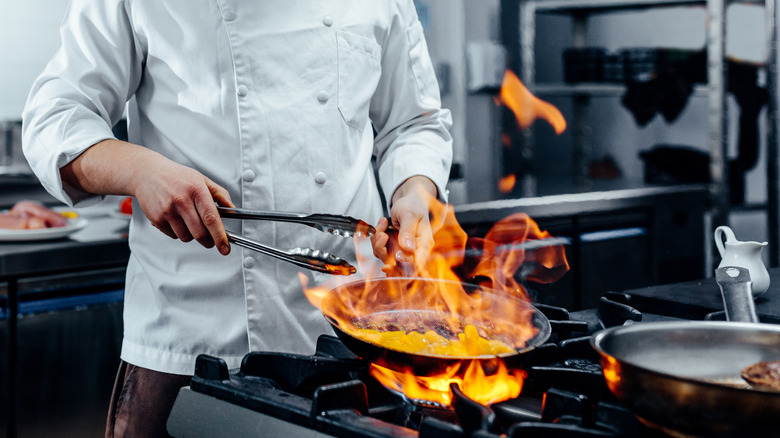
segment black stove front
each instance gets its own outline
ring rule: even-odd
[[[246,355],[239,371],[230,371],[221,359],[203,355],[198,358],[191,386],[181,390],[168,421],[169,432],[175,437],[253,436],[336,437],[417,437],[421,438],[474,437],[486,438],[504,436],[521,438],[656,437],[665,435],[644,425],[610,393],[602,376],[598,356],[590,344],[590,335],[603,328],[633,322],[673,319],[641,312],[631,305],[631,295],[611,293],[602,297],[599,308],[571,313],[564,309],[542,305],[537,306],[551,322],[553,333],[547,343],[529,352],[522,392],[517,398],[485,406],[470,400],[453,384],[453,406],[445,408],[410,401],[383,387],[368,372],[369,365],[352,354],[335,336],[320,336],[315,354],[310,356],[281,353],[254,352]]]

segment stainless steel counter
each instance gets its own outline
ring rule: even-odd
[[[67,237],[54,240],[0,243],[0,359],[4,362],[0,367],[0,424],[5,424],[0,437],[39,436],[57,432],[58,436],[80,436],[95,435],[103,427],[108,399],[118,360],[122,331],[121,317],[125,267],[130,254],[127,242],[128,220],[109,215],[118,206],[109,204],[76,210],[88,222],[85,228]],[[17,193],[12,196],[0,195],[0,205],[7,209],[20,199],[36,200],[53,207],[58,206],[39,192],[37,197],[27,193]]]
[[[723,300],[719,287],[713,277],[685,282],[623,291],[631,297],[631,301],[647,311],[661,315],[678,315],[692,319],[702,319],[707,315],[713,312],[720,312],[724,310]],[[766,323],[780,324],[780,268],[770,268],[770,285],[767,291],[755,299],[755,308],[761,322]]]
[[[491,201],[453,206],[457,220],[470,237],[483,237],[499,221],[515,213],[525,213],[538,224],[541,229],[570,242],[565,249],[571,269],[563,278],[550,285],[532,285],[537,301],[574,310],[594,307],[604,293],[661,284],[675,283],[704,277],[706,261],[705,219],[710,197],[707,185],[682,185],[621,188],[583,193],[576,193]]]
[[[670,202],[682,205],[693,200],[699,204],[709,196],[708,186],[704,185],[678,185],[676,186],[654,186],[575,193],[571,193],[525,198],[489,201],[455,206],[455,212],[461,224],[480,222],[494,222],[518,211],[524,212],[533,218],[541,218],[614,212],[634,208],[651,207]]]
[[[63,272],[69,272],[115,266],[121,266],[127,263],[129,252],[126,236],[128,221],[106,217],[104,218],[90,218],[86,228],[66,238],[51,241],[29,242],[0,242],[0,281]]]

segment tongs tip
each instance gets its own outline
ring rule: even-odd
[[[301,257],[300,261],[306,264],[308,268],[336,275],[351,275],[356,273],[356,268],[345,260],[333,254],[320,250],[309,248],[295,248],[289,252],[292,257]]]
[[[288,252],[264,245],[251,239],[228,231],[227,234],[229,241],[243,247],[289,262],[298,266],[317,271],[335,275],[350,275],[356,273],[356,268],[347,261],[327,252],[309,248],[294,248]]]

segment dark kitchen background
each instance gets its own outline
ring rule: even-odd
[[[495,222],[516,212],[525,212],[565,248],[572,269],[556,283],[528,287],[537,303],[578,312],[596,308],[607,293],[616,308],[623,305],[621,292],[689,282],[710,282],[720,258],[712,241],[715,227],[729,224],[739,239],[770,243],[761,254],[768,268],[780,266],[777,106],[777,36],[773,1],[559,0],[416,0],[440,84],[443,106],[453,111],[454,164],[448,189],[459,222],[471,236],[484,236]],[[71,436],[100,436],[121,341],[123,267],[127,257],[124,219],[110,218],[119,200],[111,197],[104,204],[79,213],[94,218],[91,227],[54,246],[0,243],[0,437]],[[21,153],[19,118],[31,84],[59,43],[59,24],[68,0],[3,1],[0,16],[0,208],[8,208],[20,199],[32,199],[56,206],[37,183]],[[506,69],[512,70],[536,96],[557,106],[569,125],[560,136],[542,119],[523,129],[506,107],[496,104]]]
[[[578,308],[590,306],[605,291],[712,276],[712,268],[720,259],[713,247],[712,228],[728,223],[741,239],[771,242],[762,255],[768,265],[777,266],[777,152],[767,108],[776,106],[777,94],[767,76],[767,65],[774,60],[773,23],[761,2],[726,2],[720,20],[707,20],[714,2],[595,1],[591,2],[524,1],[434,1],[416,1],[428,38],[429,48],[440,73],[444,105],[454,111],[456,163],[449,193],[462,225],[470,232],[486,228],[509,211],[525,211],[553,235],[569,238],[573,271],[561,293],[549,291],[539,297]],[[538,119],[530,129],[520,129],[510,111],[494,102],[506,68],[514,71],[535,95],[559,108],[569,124],[564,134],[556,135],[551,125]],[[498,182],[508,174],[517,177],[512,190],[501,189]]]

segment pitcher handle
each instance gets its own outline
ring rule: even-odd
[[[724,233],[726,236],[726,242],[735,242],[736,240],[735,234],[733,232],[728,226],[720,226],[716,228],[714,233],[715,243],[721,257],[725,257],[725,249],[722,237]]]

